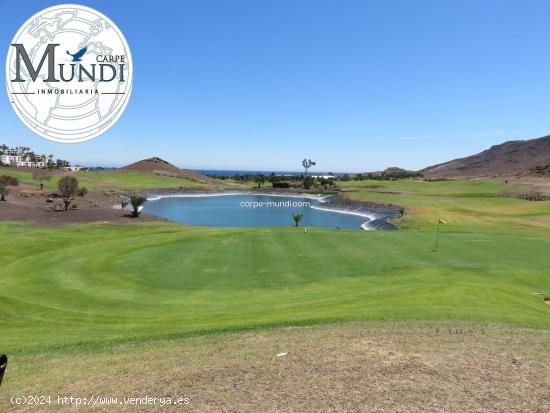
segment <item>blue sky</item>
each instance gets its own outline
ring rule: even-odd
[[[6,93],[0,101],[0,142],[14,146],[23,145],[86,165],[120,165],[151,156],[160,156],[180,166],[198,169],[298,170],[305,155],[317,161],[319,171],[367,171],[396,166],[415,169],[474,153],[506,140],[534,138],[550,133],[550,33],[547,28],[550,2],[543,0],[419,0],[247,1],[235,0],[130,2],[130,1],[81,1],[107,15],[124,31],[134,58],[134,83],[131,101],[121,119],[106,133],[92,141],[73,145],[49,142],[27,130],[12,110]],[[61,2],[37,1],[11,2],[0,0],[1,14],[0,35],[6,56],[12,37],[23,22],[38,10]]]

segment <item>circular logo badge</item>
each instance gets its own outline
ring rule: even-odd
[[[9,98],[13,108],[19,117],[32,131],[49,140],[65,143],[75,143],[92,139],[107,131],[121,116],[129,100],[132,86],[132,60],[129,47],[121,31],[108,17],[93,9],[79,5],[67,4],[50,7],[36,14],[23,24],[10,44],[6,64],[6,81]]]

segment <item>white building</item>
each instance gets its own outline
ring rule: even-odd
[[[26,147],[9,148],[5,145],[0,145],[0,161],[2,164],[14,167],[41,168],[47,168],[49,156],[44,155],[37,155],[32,152],[30,148]]]
[[[82,168],[81,166],[77,165],[75,166],[73,166],[65,167],[64,170],[76,172],[80,171]]]
[[[7,155],[3,154],[1,155],[0,156],[0,160],[4,165],[17,166],[21,161],[21,157],[12,155]]]

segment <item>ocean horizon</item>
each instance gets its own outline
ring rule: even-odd
[[[237,174],[242,175],[254,175],[258,173],[268,176],[273,172],[277,175],[296,176],[304,175],[304,171],[291,171],[269,170],[251,170],[229,169],[198,169],[179,167],[185,169],[189,169],[193,171],[204,175],[233,176]],[[74,163],[91,170],[115,170],[120,168],[123,166],[103,165],[98,165],[96,164],[92,165],[84,163]],[[327,175],[331,173],[336,176],[344,176],[353,172],[340,172],[318,171],[309,171],[310,175],[316,176],[323,175]]]
[[[237,174],[242,175],[250,174],[254,175],[258,173],[265,175],[269,175],[274,172],[276,175],[299,176],[304,174],[304,171],[288,171],[266,170],[244,170],[204,169],[196,169],[193,171],[206,175],[233,176]],[[309,171],[310,175],[328,175],[330,172],[318,171]],[[336,176],[341,176],[346,175],[346,173],[340,172],[331,172]]]

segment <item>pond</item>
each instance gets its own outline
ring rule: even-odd
[[[219,227],[281,227],[294,225],[293,214],[302,214],[304,218],[300,221],[299,226],[356,229],[367,229],[361,226],[374,218],[367,214],[329,210],[323,207],[322,198],[283,195],[226,193],[224,194],[172,195],[153,197],[144,205],[143,211],[155,215],[180,223],[193,225]]]

